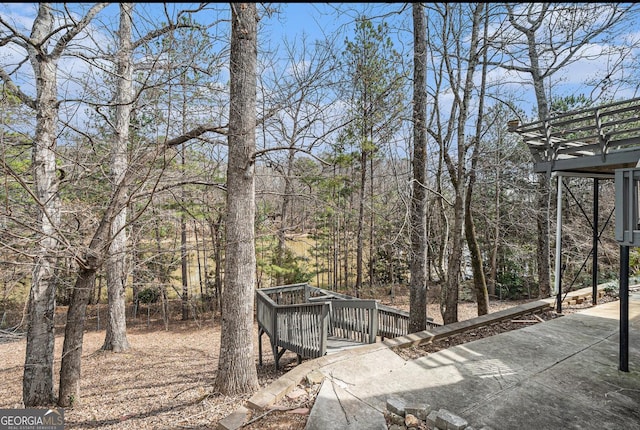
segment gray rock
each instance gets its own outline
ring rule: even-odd
[[[389,428],[389,430],[407,430],[405,426],[404,425],[392,424]]]
[[[249,410],[242,406],[234,412],[218,422],[217,429],[222,430],[236,430],[241,428],[249,415]]]
[[[405,416],[405,403],[403,400],[396,397],[392,397],[387,399],[387,410],[403,417]]]
[[[434,409],[430,405],[426,404],[407,404],[405,408],[405,413],[414,415],[421,420],[426,421],[428,415]]]
[[[438,413],[439,412],[434,410],[429,413],[426,420],[427,426],[432,429],[436,429],[436,422],[438,414]]]
[[[463,418],[456,415],[453,415],[453,417],[452,421],[448,423],[447,428],[447,430],[465,430],[468,425],[468,424],[467,420],[463,419]]]
[[[392,412],[389,412],[388,415],[392,424],[395,424],[403,426],[405,422],[405,421],[404,417]]]
[[[440,409],[437,416],[436,421],[436,426],[443,429],[450,430],[464,430],[467,426],[469,422],[445,409]]]

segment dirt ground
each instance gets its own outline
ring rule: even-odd
[[[128,329],[128,339],[133,348],[129,352],[117,354],[99,351],[105,336],[104,329],[85,332],[83,351],[81,393],[81,401],[72,408],[65,409],[66,429],[214,429],[218,421],[237,409],[249,396],[224,396],[213,389],[219,351],[220,329],[218,321],[210,319],[184,322],[174,319],[170,323],[167,331],[160,320],[149,324],[136,324]],[[252,429],[303,429],[318,387],[301,387],[266,416],[260,418],[245,428]],[[0,344],[0,408],[21,408],[22,371],[26,341],[20,340]],[[265,386],[296,365],[295,355],[287,352],[281,360],[283,369],[276,374],[270,352],[264,352],[264,366],[258,368],[260,384]],[[477,316],[476,303],[462,303],[459,307],[459,320],[465,320]],[[527,301],[495,301],[490,304],[492,313]],[[58,377],[63,337],[56,335],[56,365],[54,380]],[[440,322],[437,305],[430,305],[429,312],[436,322]],[[256,358],[257,363],[257,326],[254,330]],[[395,305],[401,309],[405,306],[398,298]],[[468,339],[477,339],[482,334],[475,334]],[[412,353],[421,354],[430,352],[425,350]]]

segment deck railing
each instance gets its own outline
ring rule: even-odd
[[[389,306],[378,304],[378,334],[383,340],[386,338],[394,338],[399,336],[403,336],[409,333],[409,313]],[[427,324],[427,328],[434,328],[441,325],[437,323],[434,323],[432,319],[428,317]]]
[[[339,338],[364,343],[375,343],[378,329],[378,313],[377,302],[374,300],[356,300],[333,300],[330,302],[330,319],[329,334]]]
[[[259,329],[259,361],[262,365],[262,334],[268,334],[277,369],[280,357],[287,350],[297,353],[299,361],[303,358],[315,358],[325,355],[327,351],[327,338],[331,336],[354,342],[367,343],[375,343],[377,337],[390,338],[408,334],[409,313],[383,305],[374,300],[362,300],[343,294],[322,289],[305,284],[294,284],[283,286],[257,289],[256,310]],[[430,323],[433,327],[438,324]]]
[[[379,305],[378,310],[378,335],[383,338],[392,338],[408,334],[409,318],[409,313],[383,305]]]
[[[287,350],[293,351],[303,357],[312,358],[316,358],[322,356],[326,353],[330,308],[326,303],[309,303],[311,304],[290,305],[286,305],[278,307],[276,317],[276,329],[278,346]]]
[[[291,304],[279,304],[271,297],[287,302],[302,291],[304,294],[304,285],[301,289],[293,286],[291,291],[278,289],[266,292],[258,290],[256,298],[256,313],[259,330],[259,362],[262,366],[262,334],[266,333],[269,338],[277,369],[279,359],[286,350],[294,351],[299,357],[316,358],[322,356],[326,353],[330,305],[324,302]]]

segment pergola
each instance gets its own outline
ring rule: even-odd
[[[555,292],[557,296],[557,309],[561,313],[562,299],[561,268],[562,264],[562,193],[563,177],[585,177],[593,179],[593,219],[591,223],[593,232],[592,257],[592,296],[593,304],[597,303],[598,267],[598,242],[601,232],[598,225],[598,192],[600,179],[616,179],[616,238],[620,243],[620,370],[628,372],[628,288],[629,246],[640,246],[640,233],[638,223],[638,183],[640,179],[640,169],[635,173],[634,168],[639,167],[640,153],[640,97],[601,106],[564,113],[526,124],[520,125],[518,121],[509,121],[509,131],[518,133],[529,148],[533,157],[533,172],[546,174],[548,179],[557,176],[557,217],[555,273]],[[624,227],[620,218],[628,218],[629,222]],[[628,178],[628,185],[623,184],[622,177]]]

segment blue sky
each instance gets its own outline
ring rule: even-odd
[[[277,13],[262,15],[260,27],[259,41],[263,50],[274,50],[282,46],[282,38],[298,39],[306,32],[310,42],[316,39],[322,40],[329,36],[335,36],[338,43],[342,43],[345,37],[353,27],[353,20],[361,13],[376,17],[384,16],[390,27],[398,48],[410,61],[412,40],[411,29],[411,9],[408,5],[400,16],[397,12],[403,7],[404,3],[271,3],[266,5],[277,9]],[[596,72],[603,67],[604,61],[589,62],[585,60],[572,65],[557,81],[559,94],[563,95],[578,91],[576,86],[588,75]],[[12,23],[27,34],[38,3],[2,3],[0,7],[0,13],[8,22]],[[104,31],[107,27],[113,30],[117,23],[118,4],[112,4],[101,13],[93,28],[94,43],[105,43],[114,36]],[[211,10],[199,13],[197,19],[202,22],[215,19],[221,19],[226,21],[216,27],[223,37],[228,36],[229,5],[225,3],[212,3]],[[147,22],[140,21],[137,25],[140,31],[163,21],[163,5],[159,3],[137,3],[138,16],[146,16],[150,18]],[[0,64],[5,66],[16,62],[9,47],[0,47]],[[521,93],[523,98],[531,100],[533,91],[530,85],[512,84],[513,89]],[[198,4],[172,3],[167,6],[171,14],[184,7],[194,8]],[[69,61],[65,67],[65,71],[84,72],[86,67]],[[640,29],[632,25],[629,29],[629,34],[637,36]],[[82,4],[68,4],[73,8],[87,8],[87,3]],[[596,42],[587,48],[596,53],[599,48]],[[27,73],[28,65],[24,65],[21,70],[25,70],[22,76],[28,79]],[[496,70],[494,79],[499,80],[503,77]],[[627,93],[631,98],[634,93]],[[28,85],[24,88],[28,91]]]

